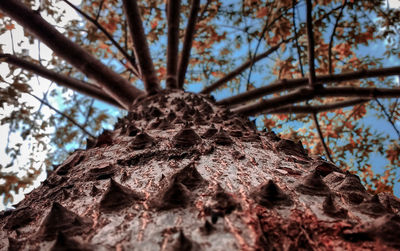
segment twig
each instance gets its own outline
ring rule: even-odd
[[[301,57],[301,52],[298,40],[298,36],[296,27],[296,23],[295,18],[296,18],[295,14],[296,10],[296,0],[293,0],[292,3],[293,13],[293,17],[292,22],[293,20],[294,35],[295,43],[299,60],[299,64],[301,75],[303,78],[304,76],[304,72],[303,65]]]
[[[29,95],[33,97],[39,101],[40,102],[47,106],[54,111],[60,115],[64,117],[79,128],[86,134],[91,137],[94,138],[94,135],[93,135],[89,132],[82,126],[74,120],[74,119],[62,112],[57,109],[44,100],[31,93],[26,93]]]
[[[46,21],[37,13],[27,7],[18,0],[2,0],[0,3],[0,10],[7,15],[8,15],[41,40],[60,57],[63,58],[90,78],[94,79],[103,89],[109,95],[120,103],[127,110],[132,102],[139,96],[143,95],[143,92],[130,84],[127,80],[117,74],[108,67],[94,57],[81,47],[67,38]]]
[[[101,0],[100,5],[99,3],[99,8],[95,19],[97,22],[100,16],[101,11],[104,3],[104,0]]]
[[[91,101],[87,110],[87,112],[85,118],[84,124],[81,126],[85,127],[87,126],[89,119],[90,116],[93,110],[93,106],[95,99],[91,99]],[[82,142],[84,138],[83,139],[84,135],[81,135],[79,142]]]
[[[200,7],[200,0],[192,0],[191,11],[190,9],[190,14],[185,32],[182,51],[179,59],[178,68],[178,89],[182,89],[184,84],[185,78],[190,56],[190,52],[191,50],[195,32],[195,26],[197,21],[197,17]]]
[[[328,147],[325,142],[324,137],[321,130],[318,119],[317,115],[318,114],[314,112],[313,114],[312,112],[314,124],[317,130],[319,137],[320,140],[322,144],[328,159],[333,163],[332,157],[331,157],[329,148]]]
[[[95,86],[85,82],[57,73],[37,64],[33,63],[10,54],[0,54],[0,62],[6,62],[32,72],[42,77],[57,83],[58,85],[66,87],[81,93],[92,97],[120,108],[124,108],[112,98],[105,93],[99,88]]]
[[[180,2],[180,0],[168,0],[167,13],[168,32],[167,53],[167,72],[166,85],[168,89],[178,88],[177,79],[178,56],[179,38]]]
[[[14,40],[13,36],[12,29],[9,30],[10,34],[11,44],[13,54],[16,54],[14,44]]]
[[[386,110],[384,106],[382,104],[378,99],[379,98],[375,98],[375,100],[378,104],[387,118],[388,121],[391,125],[397,134],[399,139],[400,139],[400,132],[397,128],[395,124],[392,119],[392,118]]]
[[[226,75],[209,86],[203,89],[200,93],[204,94],[208,94],[210,93],[219,87],[231,80],[237,76],[245,70],[251,65],[252,61],[253,60],[249,60],[244,63]],[[258,55],[254,58],[253,62],[256,62],[262,59],[267,57],[274,52],[279,49],[280,45],[289,41],[291,39],[289,39],[281,41],[278,45],[272,47],[268,50],[262,54]]]
[[[344,101],[337,102],[328,104],[320,105],[295,106],[291,105],[278,108],[270,110],[268,113],[271,114],[294,113],[299,114],[309,114],[316,113],[333,110],[350,106],[352,106],[363,103],[367,102],[371,99],[366,99],[354,98],[356,99],[351,99]]]
[[[153,94],[159,92],[161,88],[160,87],[159,82],[153,63],[144,30],[140,14],[139,8],[137,4],[136,0],[123,0],[123,6],[131,36],[133,41],[134,49],[142,75],[145,88],[148,94]]]
[[[338,16],[336,19],[334,27],[331,35],[329,44],[328,49],[328,66],[329,74],[331,74],[333,73],[332,64],[332,47],[334,38],[339,21],[343,13],[343,11],[347,3],[347,0],[343,0],[343,4],[341,8]]]
[[[281,91],[294,89],[308,84],[308,78],[300,78],[298,79],[284,79],[278,80],[268,85],[245,92],[225,99],[221,100],[216,103],[219,105],[227,105],[232,106],[236,104],[242,103],[273,93]],[[365,70],[343,73],[332,75],[324,75],[316,76],[316,83],[329,83],[338,82],[368,78],[377,77],[391,76],[396,75],[400,72],[400,66],[386,68]]]
[[[207,1],[203,8],[202,9],[202,10],[199,16],[199,20],[203,20],[205,14],[208,9],[208,7],[211,2],[211,0],[207,0]]]
[[[316,97],[362,97],[366,98],[379,97],[391,98],[396,97],[400,97],[400,88],[391,89],[387,88],[379,88],[371,87],[373,88],[353,87],[333,87],[329,88],[301,88],[294,91],[285,95],[274,98],[263,100],[254,104],[246,105],[232,110],[235,112],[248,116],[256,115],[263,112],[266,113],[276,108],[303,101],[309,100]]]
[[[101,2],[100,9],[97,15],[96,19],[95,19],[91,17],[67,0],[62,0],[80,14],[86,19],[96,26],[97,28],[103,32],[103,33],[111,42],[118,50],[130,63],[132,65],[134,74],[138,77],[139,77],[137,68],[135,58],[131,57],[115,40],[109,32],[97,21],[100,14],[101,6],[102,8],[103,1]]]
[[[255,58],[259,48],[261,41],[265,34],[268,29],[277,21],[286,14],[288,10],[286,10],[286,11],[282,13],[277,17],[270,23],[268,23],[268,18],[259,37],[257,43],[256,48],[252,57],[251,58],[251,63],[249,67],[249,71],[247,79],[247,85],[251,84],[250,83],[252,71],[253,67],[255,63]]]

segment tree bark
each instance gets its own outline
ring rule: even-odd
[[[47,179],[12,210],[3,212],[0,218],[0,250],[141,250],[349,250],[372,249],[379,250],[400,248],[400,200],[388,194],[369,195],[356,176],[345,172],[336,166],[317,157],[308,156],[301,143],[282,139],[272,133],[259,132],[249,120],[218,106],[205,96],[170,90],[136,101],[137,110],[130,113],[116,124],[114,131],[106,131],[86,150],[77,150],[50,174]]]

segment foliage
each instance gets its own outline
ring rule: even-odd
[[[250,60],[251,66],[220,86],[213,94],[218,100],[267,85],[275,80],[305,77],[309,70],[307,48],[306,1],[280,1],[258,0],[230,1],[208,1],[201,1],[194,37],[193,47],[185,80],[185,90],[198,91],[203,87],[209,86],[246,61]],[[323,75],[379,68],[399,61],[400,53],[399,40],[400,10],[386,7],[384,1],[320,0],[314,2],[312,14],[315,51],[316,75]],[[374,99],[353,106],[318,113],[317,118],[332,159],[340,167],[360,174],[369,189],[379,191],[391,191],[400,174],[396,169],[400,164],[399,134],[377,128],[366,120],[376,117],[395,129],[400,117],[398,97],[379,101]],[[59,103],[58,107],[63,113],[53,113],[49,116],[22,101],[21,97],[30,91],[29,82],[35,76],[30,72],[11,65],[8,72],[2,72],[1,87],[1,108],[12,107],[13,112],[4,115],[0,123],[9,125],[11,132],[20,132],[23,138],[33,137],[37,143],[47,147],[45,137],[50,137],[52,146],[46,164],[62,161],[73,148],[84,146],[85,134],[64,115],[67,115],[87,130],[89,134],[99,134],[103,127],[112,124],[117,115],[125,112],[63,88],[50,88],[41,99],[45,101],[49,99]],[[99,30],[99,26],[103,27],[130,57],[136,57],[121,1],[111,0],[83,0],[78,8],[97,22],[98,26],[86,18],[67,21],[60,31],[137,87],[143,88],[143,82],[136,77],[133,63]],[[257,125],[268,130],[276,130],[284,137],[300,140],[312,154],[326,154],[311,113],[294,114],[288,113],[274,114],[257,116]],[[160,80],[165,80],[167,73],[166,63],[167,34],[166,1],[138,1],[155,69]],[[58,72],[86,82],[86,76],[57,56],[46,59],[26,57],[27,41],[13,41],[14,54]],[[23,0],[26,4],[53,23],[63,23],[66,18],[65,8],[46,0],[39,1]],[[343,86],[394,88],[399,86],[394,77],[326,83],[331,87]],[[26,178],[16,179],[13,174],[6,171],[13,163],[1,167],[2,179],[6,180],[5,184],[17,183],[13,186],[0,184],[0,194],[16,191],[27,183]],[[347,99],[342,97],[318,97],[296,104],[311,106],[329,104]],[[16,28],[15,22],[0,12],[0,34],[12,34]],[[189,17],[191,2],[181,1],[180,27],[185,27]],[[280,48],[263,60],[255,60],[255,56],[282,42]],[[19,145],[7,146],[7,152],[14,160],[19,154]],[[379,169],[372,169],[373,160],[377,155],[385,160]],[[37,40],[29,32],[25,31],[29,44],[37,44]],[[264,99],[284,95],[288,89],[264,97]],[[28,184],[40,173],[31,169]],[[184,28],[179,31],[180,42],[184,37]],[[241,105],[256,102],[252,101],[241,102]]]

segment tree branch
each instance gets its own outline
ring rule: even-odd
[[[280,43],[275,46],[271,47],[270,49],[263,53],[255,57],[254,60],[249,60],[244,63],[226,75],[209,86],[203,89],[200,93],[203,94],[208,94],[210,93],[227,82],[231,80],[237,76],[245,70],[252,65],[252,61],[254,63],[262,59],[267,57],[274,52],[279,49],[280,45],[287,42],[292,39],[287,39],[280,42]]]
[[[71,7],[86,19],[96,26],[97,28],[103,32],[103,33],[111,42],[125,58],[125,59],[129,61],[132,66],[134,74],[138,77],[139,77],[135,58],[131,56],[123,49],[100,23],[98,23],[97,18],[95,19],[89,16],[84,12],[67,0],[62,0]],[[101,6],[102,4],[104,2],[101,2]],[[98,15],[98,17],[100,13],[99,11]]]
[[[251,84],[250,83],[252,72],[253,67],[255,62],[255,58],[259,48],[262,39],[265,35],[265,34],[273,24],[279,20],[286,14],[289,9],[288,9],[284,11],[277,17],[269,23],[268,20],[270,18],[267,18],[261,33],[258,39],[257,44],[253,55],[252,57],[250,52],[250,54],[251,62],[249,67],[249,71],[247,79],[247,87]],[[246,88],[247,91],[248,88]]]
[[[375,98],[376,101],[384,113],[387,118],[387,119],[397,134],[397,135],[400,140],[400,132],[397,128],[393,120],[392,119],[392,118],[386,110],[384,106],[382,104],[378,99],[379,98]]]
[[[329,74],[331,74],[333,73],[332,62],[332,47],[334,38],[339,21],[343,13],[344,7],[346,6],[347,2],[347,0],[344,0],[344,2],[341,8],[338,16],[336,19],[334,27],[331,35],[329,44],[328,49],[328,66]]]
[[[315,70],[314,39],[312,19],[312,4],[311,0],[306,0],[306,10],[307,14],[306,21],[307,30],[308,50],[309,72],[308,84],[313,90],[316,86],[315,80],[316,78]],[[316,127],[319,137],[320,141],[322,144],[328,158],[331,162],[333,162],[327,145],[326,144],[321,130],[316,112],[313,112],[312,114],[315,127]],[[321,87],[323,88],[322,84]]]
[[[102,89],[90,84],[55,72],[47,69],[44,67],[26,60],[22,59],[10,54],[0,54],[0,62],[5,62],[19,67],[25,70],[27,70],[56,83],[61,86],[69,88],[80,93],[97,99],[123,109],[121,105],[111,97],[104,93]]]
[[[178,88],[177,79],[178,54],[179,40],[179,34],[180,0],[168,0],[167,13],[168,32],[167,53],[167,72],[166,85],[168,89]]]
[[[308,84],[308,78],[300,78],[298,79],[286,79],[278,80],[269,85],[258,88],[224,99],[217,102],[218,105],[227,105],[232,106],[236,104],[242,103],[273,93],[281,91],[294,89]],[[333,75],[324,75],[316,76],[316,83],[327,83],[338,82],[361,79],[367,78],[378,77],[391,76],[398,75],[400,71],[400,66],[395,66],[397,67],[392,67],[377,69],[364,70],[353,72],[342,73]]]
[[[325,142],[324,137],[321,130],[318,120],[317,113],[314,112],[312,115],[313,115],[313,118],[314,124],[317,130],[319,137],[320,140],[326,153],[328,159],[333,163],[332,157],[331,157],[329,148],[328,147]]]
[[[54,107],[44,100],[31,93],[26,93],[29,95],[33,97],[43,104],[47,106],[54,111],[64,117],[79,128],[86,134],[91,137],[94,138],[94,135],[93,135],[89,132],[82,126],[74,120],[74,119],[60,111]]]
[[[296,8],[296,0],[292,0],[293,16],[292,18],[294,31],[294,35],[295,43],[299,60],[299,64],[301,76],[304,77],[304,74],[303,65],[301,57],[301,52],[298,40],[298,36],[296,26],[296,14],[295,16]]]
[[[312,15],[312,1],[310,0],[306,0],[306,24],[307,30],[308,50],[309,71],[309,76],[308,81],[310,86],[312,87],[316,84],[315,81],[316,76],[315,75],[315,65],[314,44],[314,36],[313,32]]]
[[[130,84],[130,83],[91,55],[85,50],[67,38],[41,17],[39,14],[25,6],[24,4],[17,0],[2,0],[0,3],[0,9],[41,40],[59,56],[63,58],[90,78],[94,79],[102,87],[104,91],[121,104],[125,109],[129,109],[130,104],[139,96],[144,93]]]
[[[180,57],[178,65],[178,87],[179,89],[183,89],[184,82],[190,56],[190,52],[191,50],[195,32],[195,26],[197,21],[197,17],[200,7],[200,0],[192,0],[192,4],[190,12],[190,14],[185,32],[182,51]]]
[[[320,88],[314,89],[305,87],[298,89],[286,95],[281,96],[274,98],[263,100],[254,104],[252,104],[233,109],[234,112],[242,114],[248,116],[253,116],[262,113],[268,113],[271,111],[280,107],[299,102],[309,100],[316,97],[357,97],[372,98],[376,97],[387,98],[400,97],[400,88],[395,88],[391,89],[387,88],[378,88],[348,87],[342,87]]]
[[[333,110],[346,107],[364,103],[369,101],[371,99],[359,98],[354,98],[356,99],[351,99],[343,101],[333,103],[329,104],[319,105],[295,106],[291,105],[278,108],[270,110],[268,113],[271,114],[293,113],[300,114],[309,114],[316,113]]]
[[[159,83],[150,53],[149,47],[146,39],[142,22],[139,9],[136,0],[123,0],[123,6],[129,28],[134,46],[134,50],[137,57],[138,62],[144,83],[145,88],[148,94],[152,94],[156,93],[161,90]]]

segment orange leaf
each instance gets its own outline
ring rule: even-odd
[[[109,46],[106,44],[102,42],[100,42],[99,47],[99,48],[103,49],[107,49]]]
[[[7,30],[11,30],[15,28],[15,25],[13,24],[6,24],[5,27]]]
[[[260,8],[257,12],[256,17],[259,18],[263,17],[267,15],[267,9],[268,11],[267,7],[262,7],[264,8]]]
[[[154,29],[157,27],[158,23],[158,21],[155,21],[151,23],[151,28]]]

